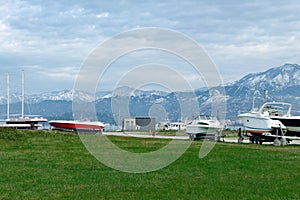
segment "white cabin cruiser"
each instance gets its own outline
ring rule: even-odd
[[[199,116],[186,125],[186,132],[189,136],[191,140],[198,139],[212,138],[215,139],[219,138],[223,128],[223,126],[219,120],[215,117],[205,116]]]
[[[244,126],[246,133],[249,133],[253,136],[250,136],[250,141],[253,143],[260,143],[260,144],[264,141],[274,141],[275,139],[276,138],[281,137],[281,138],[285,135],[286,131],[286,126],[280,121],[276,119],[272,119],[269,112],[263,108],[265,107],[263,106],[257,111],[253,110],[247,113],[242,114],[238,115],[238,118]]]
[[[275,129],[286,129],[286,127],[278,120],[274,120],[269,117],[270,116],[265,116],[259,113],[260,112],[251,111],[251,112],[238,115],[238,118],[241,122],[245,128],[245,130],[253,135],[259,135],[267,133],[275,133]]]

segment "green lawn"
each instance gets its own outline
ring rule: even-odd
[[[198,156],[202,141],[195,141],[180,159],[169,166],[158,171],[140,174],[133,174],[120,172],[105,166],[88,153],[77,135],[38,131],[19,131],[4,129],[0,129],[0,199],[300,199],[300,167],[300,146],[294,146],[276,147],[269,145],[239,144],[218,143],[208,156],[200,160]],[[109,137],[113,142],[124,149],[136,152],[142,152],[153,151],[167,144],[170,140],[129,138],[123,137]]]

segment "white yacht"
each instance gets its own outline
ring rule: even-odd
[[[205,116],[199,116],[186,125],[186,132],[192,140],[196,139],[213,138],[218,138],[222,132],[223,126],[219,120],[215,117]]]

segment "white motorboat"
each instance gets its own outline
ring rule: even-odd
[[[274,141],[275,137],[273,136],[280,137],[284,136],[286,132],[286,128],[284,124],[280,121],[279,120],[271,119],[267,111],[265,111],[262,106],[258,111],[256,111],[252,110],[251,112],[238,115],[238,119],[240,120],[244,127],[246,132],[251,134],[253,136],[250,136],[250,141],[254,143],[261,143],[264,141]]]
[[[199,116],[186,125],[186,132],[192,140],[196,139],[213,138],[215,139],[219,137],[222,131],[223,127],[223,126],[219,120],[215,117],[205,116]]]
[[[241,122],[245,128],[246,131],[254,135],[260,135],[264,133],[274,133],[275,129],[286,129],[286,127],[278,120],[274,120],[272,119],[268,116],[261,115],[259,112],[255,112],[253,111],[251,112],[238,115],[238,119],[242,121]]]

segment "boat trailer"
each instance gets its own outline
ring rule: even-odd
[[[288,144],[293,140],[300,140],[300,137],[292,136],[285,136],[285,132],[280,128],[274,128],[275,135],[269,132],[264,133],[260,135],[248,135],[248,132],[245,130],[241,131],[243,130],[240,128],[238,130],[238,143],[243,143],[243,140],[247,137],[249,138],[249,142],[255,144],[263,144],[263,142],[273,142],[273,145],[276,146],[284,146]]]

